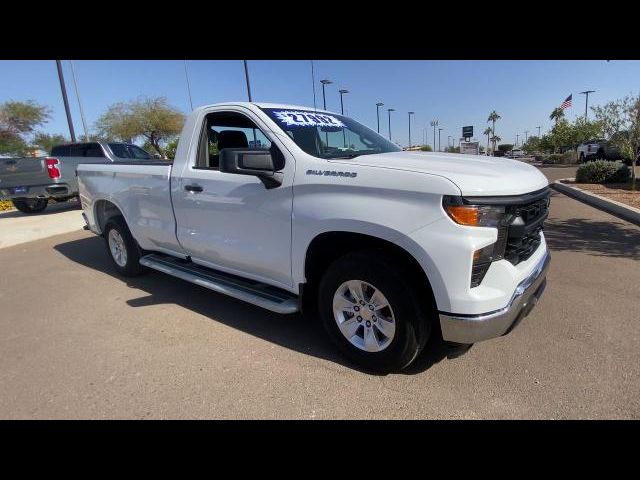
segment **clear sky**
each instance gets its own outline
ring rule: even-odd
[[[388,107],[395,108],[391,115],[392,140],[403,145],[408,145],[408,111],[415,111],[412,120],[412,144],[422,143],[424,127],[428,127],[428,143],[433,144],[433,130],[429,125],[430,120],[438,119],[442,129],[441,142],[444,149],[449,135],[459,139],[462,125],[474,125],[475,138],[487,143],[482,135],[489,112],[495,108],[502,117],[495,128],[503,143],[515,143],[516,134],[537,134],[537,125],[541,126],[543,134],[551,125],[548,116],[569,94],[573,93],[573,107],[565,112],[569,120],[584,114],[584,96],[577,93],[586,90],[596,90],[589,98],[589,106],[598,105],[639,91],[640,61],[339,61],[315,60],[316,104],[322,107],[322,91],[319,80],[327,77],[335,83],[326,87],[327,109],[340,112],[339,88],[347,88],[351,93],[344,95],[345,113],[376,130],[376,102],[385,102],[380,115],[381,133],[388,137]],[[166,96],[171,104],[188,114],[190,109],[183,61],[84,61],[73,61],[80,94],[89,129],[110,104],[145,96]],[[0,101],[32,99],[53,108],[52,120],[43,127],[44,131],[69,136],[55,63],[51,60],[31,61],[0,61]],[[310,60],[250,61],[249,67],[253,100],[314,106]],[[194,107],[224,101],[247,100],[243,62],[233,61],[187,61]],[[62,61],[76,134],[82,134],[83,130],[69,62]]]

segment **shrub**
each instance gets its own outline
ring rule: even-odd
[[[577,155],[576,151],[570,150],[561,154],[560,157],[561,157],[560,162],[562,164],[577,164]]]
[[[613,162],[602,160],[597,160],[581,165],[576,172],[576,183],[621,183],[627,181],[630,176],[630,169],[620,161]]]
[[[541,157],[543,164],[561,164],[565,165],[570,164],[576,164],[577,162],[576,152],[572,151],[568,151],[561,154],[554,154],[543,156]]]
[[[428,145],[427,145],[420,147],[420,150],[423,151],[431,152],[432,151],[432,147]]]
[[[5,200],[0,200],[0,211],[10,210],[13,209],[13,205],[11,201]]]

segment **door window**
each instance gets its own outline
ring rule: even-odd
[[[207,115],[204,123],[199,145],[196,168],[219,170],[219,158],[220,150],[227,148],[241,148],[253,150],[272,150],[272,143],[268,138],[257,126],[254,122],[244,115],[236,112],[215,112]]]

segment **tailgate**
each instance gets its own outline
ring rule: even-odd
[[[0,159],[0,189],[14,187],[40,185],[54,183],[49,176],[45,162],[45,157],[24,157],[22,158],[16,158]]]

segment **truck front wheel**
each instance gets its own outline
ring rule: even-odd
[[[124,276],[131,277],[139,275],[143,272],[143,268],[139,262],[142,251],[128,229],[126,223],[122,217],[114,217],[107,221],[104,230],[105,245],[109,257],[112,261],[117,271]]]
[[[326,330],[340,351],[353,362],[369,370],[388,372],[405,368],[414,361],[428,340],[431,326],[425,317],[415,291],[395,262],[378,251],[368,251],[348,254],[334,261],[328,268],[321,281],[319,289],[319,311]]]

